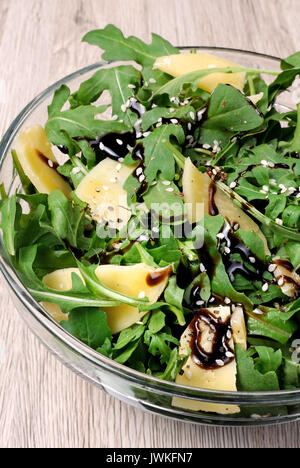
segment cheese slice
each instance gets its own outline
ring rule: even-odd
[[[172,267],[160,269],[151,267],[142,263],[130,266],[108,265],[101,265],[95,270],[95,274],[103,284],[112,289],[126,295],[137,298],[141,298],[148,297],[150,304],[157,302],[167,285],[169,277],[172,272]],[[108,324],[113,334],[115,334],[129,327],[141,319],[147,312],[140,313],[138,308],[122,304],[115,307],[103,308],[107,314]],[[43,279],[43,283],[54,290],[67,291],[72,288],[72,272],[77,273],[82,279],[79,269],[75,268],[70,268],[55,271],[47,275]],[[67,320],[68,315],[63,313],[58,305],[50,303],[44,303],[43,305],[50,315],[57,321]]]
[[[188,53],[186,54],[176,54],[157,58],[153,68],[158,69],[175,77],[176,77],[199,70],[218,68],[234,68],[241,67],[227,60],[210,54],[202,53]],[[220,83],[231,85],[242,91],[244,87],[246,74],[242,71],[237,73],[212,73],[201,78],[198,85],[201,88],[211,93]]]
[[[200,367],[194,360],[191,355],[182,369],[183,373],[177,374],[176,383],[183,385],[212,390],[237,391],[236,384],[236,375],[237,371],[235,359],[223,366],[212,369],[207,369]],[[173,406],[179,407],[196,411],[212,412],[220,414],[234,414],[240,412],[240,408],[236,405],[232,405],[209,403],[175,397],[173,400]],[[234,342],[240,342],[245,349],[246,345],[246,335],[243,342],[242,334],[238,331],[245,329],[244,317],[243,314],[236,315],[233,322],[231,315],[230,307],[226,306],[221,306],[208,309],[208,311],[222,322],[226,322],[231,316],[232,333],[232,337],[229,342],[230,348],[234,350]],[[201,347],[207,352],[211,352],[212,342],[208,340],[211,331],[208,324],[199,318],[198,326],[201,330]],[[180,354],[187,355],[190,348],[192,337],[190,325],[183,334],[181,340]]]
[[[92,213],[92,217],[99,223],[107,224],[110,228],[119,230],[126,226],[131,216],[131,212],[127,202],[127,193],[123,188],[124,184],[135,168],[137,166],[132,166],[128,167],[123,164],[108,158],[102,161],[86,175],[80,183],[76,190],[77,197],[89,205]]]
[[[70,198],[72,190],[67,181],[56,171],[55,167],[50,167],[48,161],[51,161],[53,166],[57,166],[58,163],[52,151],[52,148],[45,131],[41,125],[34,125],[19,134],[16,140],[15,148],[19,162],[22,167],[24,172],[38,191],[42,193],[50,194],[54,190],[61,190],[67,198]]]
[[[202,173],[195,167],[190,158],[187,157],[182,180],[183,184],[184,199],[188,220],[191,223],[199,222],[205,214],[210,214],[210,190],[213,183],[208,174]],[[239,207],[234,204],[232,200],[219,189],[215,186],[214,203],[220,214],[227,218],[231,225],[238,224],[241,229],[254,232],[263,240],[265,248],[266,255],[270,254],[266,238],[256,223],[246,214]]]

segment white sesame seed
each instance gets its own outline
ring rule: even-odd
[[[261,165],[264,165],[262,166],[267,167],[268,166],[268,162],[265,160],[261,160]]]
[[[209,149],[212,147],[208,144],[206,143],[201,146],[205,149]]]
[[[137,321],[136,324],[139,325],[143,325],[143,322],[141,321]]]
[[[231,339],[232,338],[232,334],[230,330],[228,330],[226,334],[227,339]]]
[[[139,178],[139,182],[142,183],[145,179],[145,175],[141,175]]]
[[[170,187],[171,188],[167,188],[166,191],[169,192],[174,192],[174,188]]]
[[[284,278],[282,275],[278,280],[278,285],[281,286],[284,284]]]
[[[233,227],[234,231],[237,231],[239,228],[240,227],[238,223],[236,223]]]
[[[71,172],[71,173],[75,175],[81,172],[80,168],[76,167],[74,167]]]
[[[188,130],[191,131],[192,129],[192,125],[193,124],[189,123],[187,125]]]
[[[178,120],[176,119],[171,119],[171,123],[175,125],[178,124]]]
[[[124,114],[126,112],[127,108],[128,107],[124,104],[122,105],[121,106],[121,110]]]
[[[263,283],[262,290],[264,292],[268,291],[269,287],[268,283],[265,283],[264,285]]]
[[[276,265],[272,263],[272,264],[269,265],[268,270],[268,271],[272,273],[273,272],[274,272],[277,266]]]
[[[120,171],[122,167],[121,163],[119,163],[118,165],[117,163],[116,170],[118,173]]]
[[[118,114],[117,116],[116,114],[112,116],[111,120],[115,121],[116,120],[118,119]]]
[[[134,89],[137,87],[135,85],[131,84],[129,84],[128,87],[130,89]]]
[[[197,301],[196,304],[198,306],[202,306],[204,303],[204,301],[200,300],[201,301]]]
[[[104,151],[105,150],[105,146],[101,141],[99,147],[101,151]]]
[[[144,132],[143,135],[144,138],[148,137],[151,133],[151,131],[147,131],[149,132]]]
[[[226,297],[225,297],[224,301],[226,305],[227,303],[227,305],[231,303],[231,302],[230,298]]]
[[[225,353],[226,357],[230,358],[234,357],[234,354],[232,352],[228,351]]]
[[[269,162],[268,164],[270,168],[274,168],[275,166],[276,165],[272,162]]]
[[[266,195],[268,193],[266,191],[262,190],[260,190],[260,194],[261,193]]]
[[[129,152],[133,150],[133,149],[134,148],[129,145],[127,145],[127,149]]]
[[[157,181],[153,181],[151,184],[151,186],[153,186],[157,185]]]
[[[265,191],[268,192],[269,190],[269,186],[265,185],[261,188]]]
[[[121,146],[122,144],[123,146],[123,141],[120,139],[116,139],[117,144]]]
[[[225,253],[229,254],[231,252],[230,248],[226,246],[224,249]]]
[[[282,225],[283,225],[283,220],[278,218],[276,218],[275,222],[277,223],[275,224]]]
[[[201,262],[200,266],[200,270],[202,273],[206,272],[206,268],[205,267]]]
[[[171,181],[163,181],[163,183],[162,181],[163,185],[167,186],[171,185]]]
[[[223,367],[224,366],[224,362],[222,360],[218,359],[215,361],[218,366]]]
[[[255,257],[249,257],[249,259],[250,263],[254,264],[256,261]]]
[[[194,112],[190,112],[190,114],[189,114],[192,120],[195,120],[195,113]]]
[[[161,125],[162,127],[162,122],[160,122],[156,124],[156,128],[160,127]]]
[[[262,312],[259,308],[255,308],[253,311],[253,313],[255,313],[257,315],[263,315],[264,314],[263,311]]]
[[[140,132],[139,131],[136,135],[137,140],[138,139],[142,137],[144,135]]]
[[[138,168],[136,171],[136,175],[139,176],[143,173],[143,168]]]
[[[203,114],[204,114],[206,109],[205,108],[201,110],[197,113],[197,119],[198,121],[202,120]]]
[[[226,238],[224,237],[226,236],[222,233],[218,233],[220,234],[217,234],[217,238],[222,239]]]
[[[120,157],[122,158],[118,158],[118,162],[121,163],[125,162],[124,161],[124,158]]]

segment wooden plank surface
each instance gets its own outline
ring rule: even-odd
[[[88,30],[114,23],[127,34],[136,34],[147,41],[151,31],[161,34],[177,45],[214,45],[247,49],[274,55],[285,56],[300,48],[300,31],[299,26],[300,0],[161,0],[0,0],[0,137],[22,107],[40,91],[61,77],[99,59],[97,49],[80,43],[81,38]],[[264,428],[227,428],[199,427],[150,415],[111,398],[77,377],[55,360],[33,336],[23,323],[9,297],[4,283],[1,278],[0,305],[0,447],[150,447],[300,447],[300,423]]]

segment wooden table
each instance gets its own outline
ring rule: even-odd
[[[101,58],[96,48],[80,43],[81,37],[90,29],[103,27],[108,23],[114,23],[128,35],[133,34],[149,41],[151,31],[161,34],[177,45],[206,45],[242,48],[274,55],[285,56],[300,48],[300,30],[299,26],[300,0],[69,0],[0,0],[0,136],[25,104],[39,92],[61,77]],[[4,283],[1,278],[0,329],[0,447],[107,447],[111,448],[130,447],[160,448],[165,447],[300,447],[300,423],[264,428],[227,428],[199,427],[146,414],[109,397],[74,375],[51,356],[25,326],[11,302]]]

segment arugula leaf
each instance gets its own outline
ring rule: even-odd
[[[2,230],[3,234],[3,240],[5,247],[7,251],[10,255],[14,256],[16,252],[15,247],[15,238],[16,234],[15,225],[17,210],[17,206],[16,195],[1,200],[0,208],[1,214],[1,222],[0,226]]]
[[[149,321],[148,327],[150,332],[153,334],[157,333],[162,330],[165,326],[165,324],[166,314],[160,310],[157,310],[153,312]]]
[[[270,371],[264,374],[260,373],[255,367],[253,359],[247,355],[247,354],[240,345],[236,345],[235,350],[237,365],[237,382],[238,390],[243,391],[268,391],[279,390],[279,384],[277,375],[275,371]]]
[[[102,55],[102,59],[109,61],[134,61],[143,66],[152,66],[157,57],[167,55],[179,53],[178,49],[174,48],[170,43],[159,36],[155,34],[152,34],[152,42],[149,46],[137,38],[132,36],[125,38],[120,30],[113,25],[107,25],[104,29],[92,31],[85,35],[83,41],[99,47],[105,51]]]
[[[256,346],[255,349],[259,356],[255,361],[255,369],[259,371],[262,375],[272,371],[277,372],[282,363],[282,351],[279,349],[275,351],[275,350],[270,347],[262,346]]]
[[[51,193],[48,198],[49,210],[50,208],[52,225],[60,238],[69,242],[72,247],[77,247],[77,241],[78,233],[83,217],[83,212],[79,206],[73,206],[73,203],[67,199],[61,191],[56,190]]]
[[[234,133],[237,132],[248,131],[258,127],[263,124],[263,118],[256,109],[239,90],[229,85],[219,84],[214,91],[211,98],[208,110],[207,119],[203,124],[202,128],[218,129],[220,128]]]
[[[83,342],[95,350],[104,344],[106,339],[111,340],[112,336],[107,323],[107,316],[105,312],[98,309],[82,307],[71,311],[67,321],[60,322],[64,329]]]
[[[125,124],[132,127],[137,119],[137,115],[127,107],[127,103],[130,98],[134,96],[134,87],[139,85],[141,78],[140,72],[131,66],[121,66],[112,68],[102,69],[98,71],[88,80],[82,83],[78,91],[72,95],[71,100],[72,107],[91,104],[99,98],[105,90],[109,90],[111,97],[112,115],[117,116],[124,121]]]
[[[248,333],[251,335],[255,335],[268,337],[284,345],[292,336],[297,329],[297,324],[292,320],[290,320],[290,316],[294,314],[283,313],[275,309],[262,306],[258,308],[265,313],[262,315],[248,314],[248,322],[247,320]]]

